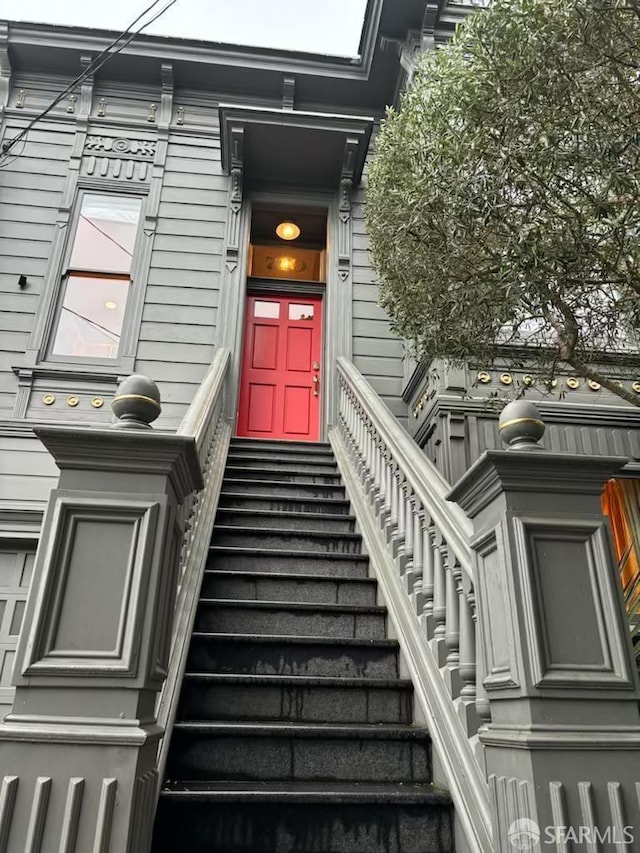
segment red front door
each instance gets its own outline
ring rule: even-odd
[[[321,297],[295,295],[248,295],[246,314],[237,434],[243,436],[296,440],[318,441],[319,436],[320,367],[322,346],[321,333]]]

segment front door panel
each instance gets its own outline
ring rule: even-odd
[[[305,297],[298,294],[290,296],[271,295],[249,296],[247,300],[237,435],[266,438],[315,441],[319,439],[320,370],[322,345],[321,328],[321,297]]]

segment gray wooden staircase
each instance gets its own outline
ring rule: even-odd
[[[167,765],[167,778],[159,799],[153,853],[429,853],[453,851],[450,795],[432,784],[430,743],[426,730],[412,724],[412,686],[398,675],[398,645],[386,636],[386,609],[376,604],[376,582],[368,577],[368,565],[329,445],[233,439],[231,447]]]

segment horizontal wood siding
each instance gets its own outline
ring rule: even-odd
[[[182,135],[173,138],[169,143],[160,201],[157,231],[155,236],[137,352],[136,370],[149,375],[160,385],[164,411],[156,424],[162,428],[172,428],[178,425],[211,361],[216,340],[216,324],[220,282],[222,250],[227,208],[227,179],[221,170],[219,140],[211,138]]]
[[[13,434],[14,430],[0,423],[0,521],[2,510],[9,509],[42,510],[48,498],[50,490],[57,485],[59,471],[51,456],[41,443],[33,434],[17,435]]]
[[[11,368],[22,361],[37,309],[51,249],[56,217],[66,181],[74,129],[70,124],[50,122],[30,130],[25,142],[20,142],[13,148],[15,159],[9,159],[0,171],[0,418],[11,417],[18,382]],[[4,139],[12,139],[21,129],[9,123],[5,130]],[[21,289],[18,283],[21,274],[27,277],[26,287]]]
[[[368,251],[368,240],[364,219],[364,190],[360,189],[354,196],[352,208],[353,239],[352,244],[353,306],[353,359],[356,366],[404,426],[407,422],[407,407],[401,398],[403,383],[403,346],[401,340],[391,332],[389,319],[386,313],[378,304],[378,288],[376,275],[372,267]]]

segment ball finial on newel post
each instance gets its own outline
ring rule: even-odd
[[[530,402],[523,400],[518,400],[508,404],[503,410],[499,418],[498,428],[502,441],[509,446],[509,450],[540,450],[544,449],[538,444],[545,431],[545,425],[536,406]]]
[[[148,377],[141,374],[133,374],[122,381],[118,387],[112,402],[111,407],[117,419],[111,426],[116,429],[151,429],[150,425],[161,413],[160,394],[157,384]]]

